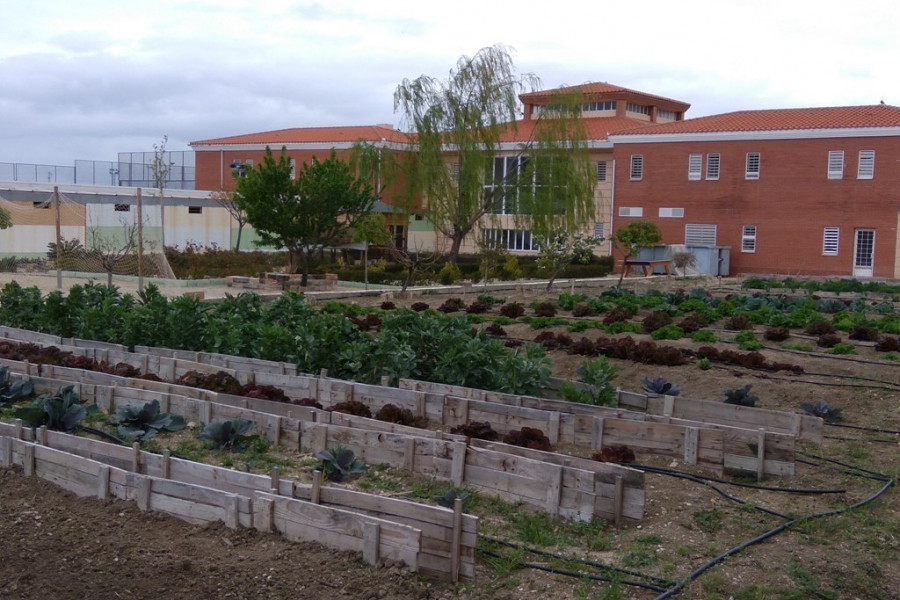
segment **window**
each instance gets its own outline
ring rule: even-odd
[[[626,105],[626,111],[640,114],[649,115],[650,113],[650,107],[646,105],[641,105],[634,103],[627,102]]]
[[[494,157],[493,172],[485,174],[484,189],[486,196],[491,195],[493,214],[517,214],[518,206],[518,198],[517,189],[520,174],[526,164],[527,158],[516,156]]]
[[[692,181],[701,180],[702,162],[702,154],[689,154],[689,162],[688,179]]]
[[[189,206],[188,209],[188,214],[202,214],[202,206]]]
[[[752,180],[759,179],[760,175],[760,152],[748,152],[746,156],[745,179]]]
[[[458,183],[460,179],[460,163],[456,162],[451,164],[451,170],[450,172],[452,182]]]
[[[662,109],[657,109],[657,120],[669,120],[673,121],[676,120],[677,116],[675,111],[666,110]]]
[[[597,164],[597,182],[606,182],[607,178],[607,161],[598,161]]]
[[[643,217],[643,207],[619,207],[618,211],[618,215],[624,217]]]
[[[841,179],[843,176],[844,152],[841,150],[833,150],[828,152],[827,175],[828,179]]]
[[[684,208],[659,208],[658,212],[658,216],[662,218],[683,218],[684,214]]]
[[[859,157],[857,179],[874,179],[874,170],[875,150],[859,150]]]
[[[718,180],[720,171],[720,153],[708,153],[707,157],[706,180]]]
[[[630,180],[641,180],[643,175],[643,155],[631,155],[630,166]]]
[[[115,204],[114,207],[114,211],[117,212],[130,212],[130,205],[128,204]]]
[[[591,111],[616,110],[616,101],[599,101],[597,102],[590,102],[582,104],[582,111]]]
[[[509,250],[536,250],[537,248],[530,231],[524,230],[500,229],[487,229],[483,230],[483,241],[501,248],[505,248]]]
[[[605,223],[601,222],[595,222],[593,229],[593,235],[597,237],[605,237],[604,233],[605,231]]]
[[[690,223],[685,225],[685,245],[712,246],[716,245],[717,226],[714,224],[692,224]]]
[[[290,167],[290,177],[292,180],[296,179],[297,175],[297,169],[296,171],[297,166],[296,159],[292,158],[289,159]]]
[[[757,229],[755,225],[744,225],[742,229],[742,234],[741,251],[744,253],[754,253],[756,249],[756,243]]]
[[[822,253],[826,256],[834,256],[838,255],[839,241],[839,227],[825,227],[823,231],[823,246]]]

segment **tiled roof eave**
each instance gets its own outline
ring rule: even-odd
[[[269,147],[274,151],[279,150],[283,147],[289,150],[301,151],[306,150],[349,150],[360,140],[349,141],[343,140],[341,141],[289,142],[249,142],[215,143],[193,142],[188,145],[196,151],[259,151]],[[381,148],[397,150],[409,150],[414,149],[414,145],[403,142],[361,140]]]
[[[655,133],[650,131],[629,133],[610,134],[609,139],[614,144],[683,142],[698,141],[740,141],[842,138],[867,137],[900,137],[900,126],[891,126],[887,127],[828,128],[771,130],[735,131],[685,132]]]

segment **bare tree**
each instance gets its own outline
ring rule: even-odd
[[[211,193],[210,198],[221,207],[228,211],[233,220],[238,224],[238,231],[234,249],[236,252],[240,252],[240,247],[243,227],[247,224],[247,218],[246,214],[242,209],[238,207],[234,200],[234,192],[223,190],[219,190]]]
[[[125,219],[121,220],[122,228],[122,237],[101,234],[100,227],[91,227],[88,231],[88,236],[91,252],[96,256],[107,275],[107,284],[109,288],[113,286],[112,278],[115,270],[121,261],[131,254],[136,248],[139,222],[128,223]]]
[[[174,164],[169,159],[169,155],[166,150],[166,145],[169,138],[165,134],[159,144],[153,144],[153,148],[154,156],[150,164],[150,169],[153,176],[153,181],[158,193],[160,210],[161,242],[162,247],[165,248],[165,220],[164,216],[165,200],[165,189],[169,179],[169,175]]]

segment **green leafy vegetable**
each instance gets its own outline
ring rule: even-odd
[[[356,460],[355,455],[352,450],[339,446],[330,449],[321,451],[316,455],[320,460],[320,467],[324,471],[326,479],[337,482],[342,481],[354,474],[364,472],[367,466],[361,461]]]
[[[246,433],[255,425],[255,422],[243,419],[237,419],[228,421],[208,423],[200,435],[201,438],[211,441],[221,449],[229,449],[227,450],[239,449],[247,439]]]
[[[117,409],[114,421],[118,425],[117,430],[120,435],[127,439],[137,439],[144,441],[151,439],[156,436],[159,431],[167,431],[174,432],[184,429],[186,424],[182,416],[165,413],[161,413],[159,401],[154,399],[139,409],[132,407],[124,407]]]

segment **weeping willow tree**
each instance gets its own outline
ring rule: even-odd
[[[448,260],[456,262],[464,239],[479,226],[509,221],[540,239],[561,230],[572,233],[595,218],[594,195],[595,176],[592,171],[581,114],[581,97],[552,97],[534,120],[516,121],[520,113],[519,94],[537,90],[541,82],[534,74],[517,74],[508,49],[499,45],[482,49],[472,57],[462,56],[446,81],[423,75],[413,80],[404,80],[395,91],[395,110],[401,113],[414,141],[414,156],[401,163],[406,189],[422,198],[424,213],[435,229],[450,241]]]

